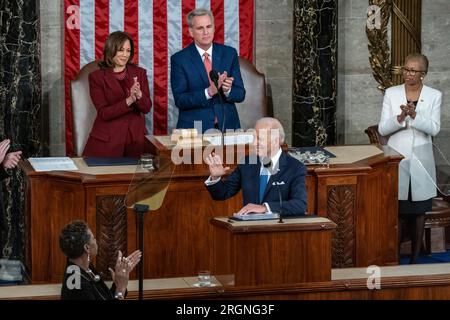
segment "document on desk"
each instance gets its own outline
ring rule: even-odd
[[[71,158],[67,157],[39,157],[37,158],[29,158],[28,160],[32,166],[34,170],[38,172],[47,171],[66,171],[79,170]]]
[[[256,213],[243,215],[233,214],[232,218],[235,220],[249,221],[260,220],[264,220],[277,219],[279,218],[279,214],[271,212],[272,213]]]

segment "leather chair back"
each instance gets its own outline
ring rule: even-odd
[[[371,144],[374,144],[387,145],[388,139],[389,141],[389,136],[383,136],[379,133],[378,129],[378,125],[374,125],[369,127],[365,130],[365,132],[368,136]]]
[[[94,121],[96,117],[96,110],[91,100],[90,95],[88,75],[95,70],[99,69],[98,62],[94,61],[85,65],[79,72],[76,78],[71,81],[71,91],[72,113],[72,127],[73,125],[72,139],[74,148],[74,156],[81,156],[90,133]]]
[[[239,57],[240,70],[246,92],[246,96],[244,101],[236,104],[237,109],[239,116],[242,129],[246,130],[254,127],[257,120],[268,115],[267,102],[265,75],[259,72],[252,63],[243,57]]]

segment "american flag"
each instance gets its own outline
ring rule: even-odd
[[[64,0],[65,26],[65,63],[64,68],[65,88],[66,154],[73,155],[72,135],[72,114],[70,98],[70,82],[84,65],[94,60],[102,59],[103,45],[109,33],[119,30],[129,33],[135,44],[134,62],[147,70],[153,107],[151,112],[146,116],[146,124],[149,132],[158,135],[167,134],[175,127],[178,115],[170,88],[170,56],[188,45],[192,40],[189,35],[187,22],[185,18],[188,12],[195,8],[211,9],[215,17],[215,42],[228,44],[236,49],[238,54],[252,61],[253,53],[254,0]]]

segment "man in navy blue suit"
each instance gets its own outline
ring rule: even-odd
[[[244,101],[245,91],[241,76],[237,53],[234,48],[213,42],[214,34],[214,18],[211,11],[204,9],[195,9],[187,15],[190,36],[193,38],[194,42],[171,57],[171,86],[176,106],[179,110],[177,128],[198,128],[200,122],[202,127],[199,131],[204,132],[208,129],[215,128],[220,130],[225,129],[240,129],[240,122],[235,103]],[[218,90],[211,80],[209,74],[211,70],[217,71],[218,81]],[[223,109],[220,102],[221,97],[223,101]]]
[[[256,152],[255,156],[246,156],[244,164],[239,164],[233,172],[225,179],[220,178],[231,168],[224,167],[219,156],[212,154],[205,160],[209,166],[210,176],[205,183],[208,190],[214,200],[225,200],[234,196],[242,189],[243,193],[243,208],[237,213],[242,215],[255,213],[280,212],[279,191],[282,197],[282,215],[300,215],[306,213],[307,197],[305,182],[306,168],[301,162],[282,152],[281,146],[284,141],[284,130],[280,122],[273,118],[262,118],[256,122],[253,145]]]

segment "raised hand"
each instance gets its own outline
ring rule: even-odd
[[[209,165],[209,169],[211,178],[211,180],[215,180],[220,177],[227,173],[230,169],[230,167],[224,167],[222,163],[222,161],[220,157],[214,153],[211,153],[205,160],[205,162]]]
[[[0,142],[0,163],[3,163],[4,160],[6,155],[7,155],[7,151],[9,150],[10,146],[10,140],[8,139],[6,139]]]
[[[122,252],[119,250],[114,270],[111,268],[108,269],[110,270],[112,279],[116,286],[116,291],[124,293],[127,287],[129,276],[130,270],[131,272],[131,267],[129,263],[128,258],[122,256]]]
[[[130,270],[131,271],[135,268],[138,263],[140,262],[142,254],[141,251],[137,250],[135,251],[127,257]]]

